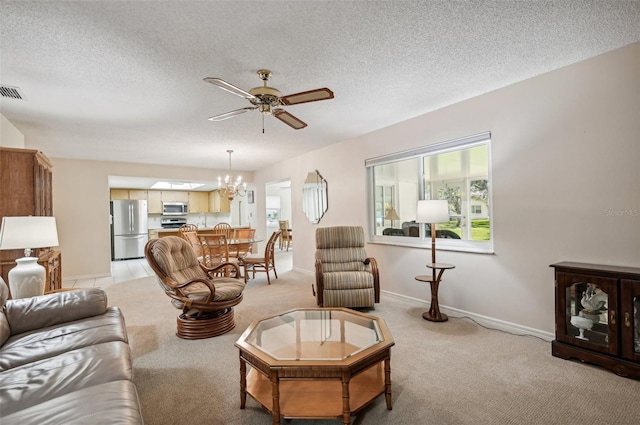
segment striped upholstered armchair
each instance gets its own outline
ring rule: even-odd
[[[364,232],[361,226],[337,226],[333,227],[316,228],[316,235],[315,272],[316,280],[315,293],[318,305],[322,307],[374,307],[374,303],[380,303],[379,273],[376,260],[367,256],[364,246]]]

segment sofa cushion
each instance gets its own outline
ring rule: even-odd
[[[105,313],[107,306],[107,297],[105,292],[97,288],[91,289],[67,291],[27,298],[23,298],[7,301],[5,305],[5,312],[11,328],[12,335],[19,334],[35,329],[47,327],[61,323],[69,322]]]
[[[127,380],[120,380],[97,385],[66,394],[2,417],[2,425],[22,425],[27,424],[50,425],[88,425],[102,425],[125,424],[130,425],[143,424],[142,414],[136,389],[133,383]]]
[[[102,383],[119,380],[132,380],[133,376],[131,354],[128,344],[120,341],[115,341],[82,348],[66,352],[59,355],[17,367],[0,373],[0,411],[4,416],[71,392]]]
[[[0,275],[0,347],[10,337],[11,333],[10,327],[6,316],[4,312],[4,305],[8,298],[9,291],[7,286],[2,277]]]
[[[40,329],[12,336],[0,348],[0,371],[6,370],[46,358],[55,356],[64,352],[96,344],[113,341],[128,342],[124,319],[118,307],[110,307],[104,314]]]

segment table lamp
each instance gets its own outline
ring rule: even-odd
[[[387,210],[387,212],[384,218],[386,220],[390,220],[391,222],[391,226],[393,229],[394,225],[394,220],[399,220],[400,218],[397,213],[393,206],[389,206]]]
[[[450,222],[448,200],[419,200],[417,206],[416,222],[421,223],[430,223],[432,245],[431,243],[432,259],[432,264],[436,264],[435,238],[436,234],[435,223]],[[433,269],[434,279],[435,281],[435,269]]]
[[[0,250],[24,249],[25,257],[16,259],[17,266],[9,270],[8,279],[12,298],[25,298],[44,294],[45,284],[45,268],[38,263],[38,257],[30,257],[33,248],[53,247],[59,245],[55,217],[47,216],[14,216],[12,217],[3,217],[0,229]]]

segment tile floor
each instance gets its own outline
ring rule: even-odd
[[[111,276],[107,277],[72,280],[63,280],[62,288],[83,288],[98,287],[103,288],[113,284],[154,275],[154,273],[144,258],[138,259],[115,261],[111,262]],[[282,251],[275,249],[275,258],[277,272],[284,272],[292,269],[292,248],[288,251]],[[256,279],[261,278],[267,278],[263,272],[256,275]]]

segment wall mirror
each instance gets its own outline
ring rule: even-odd
[[[312,224],[318,223],[327,210],[328,209],[327,198],[327,183],[317,170],[308,173],[303,185],[303,195],[302,193],[303,211]]]

